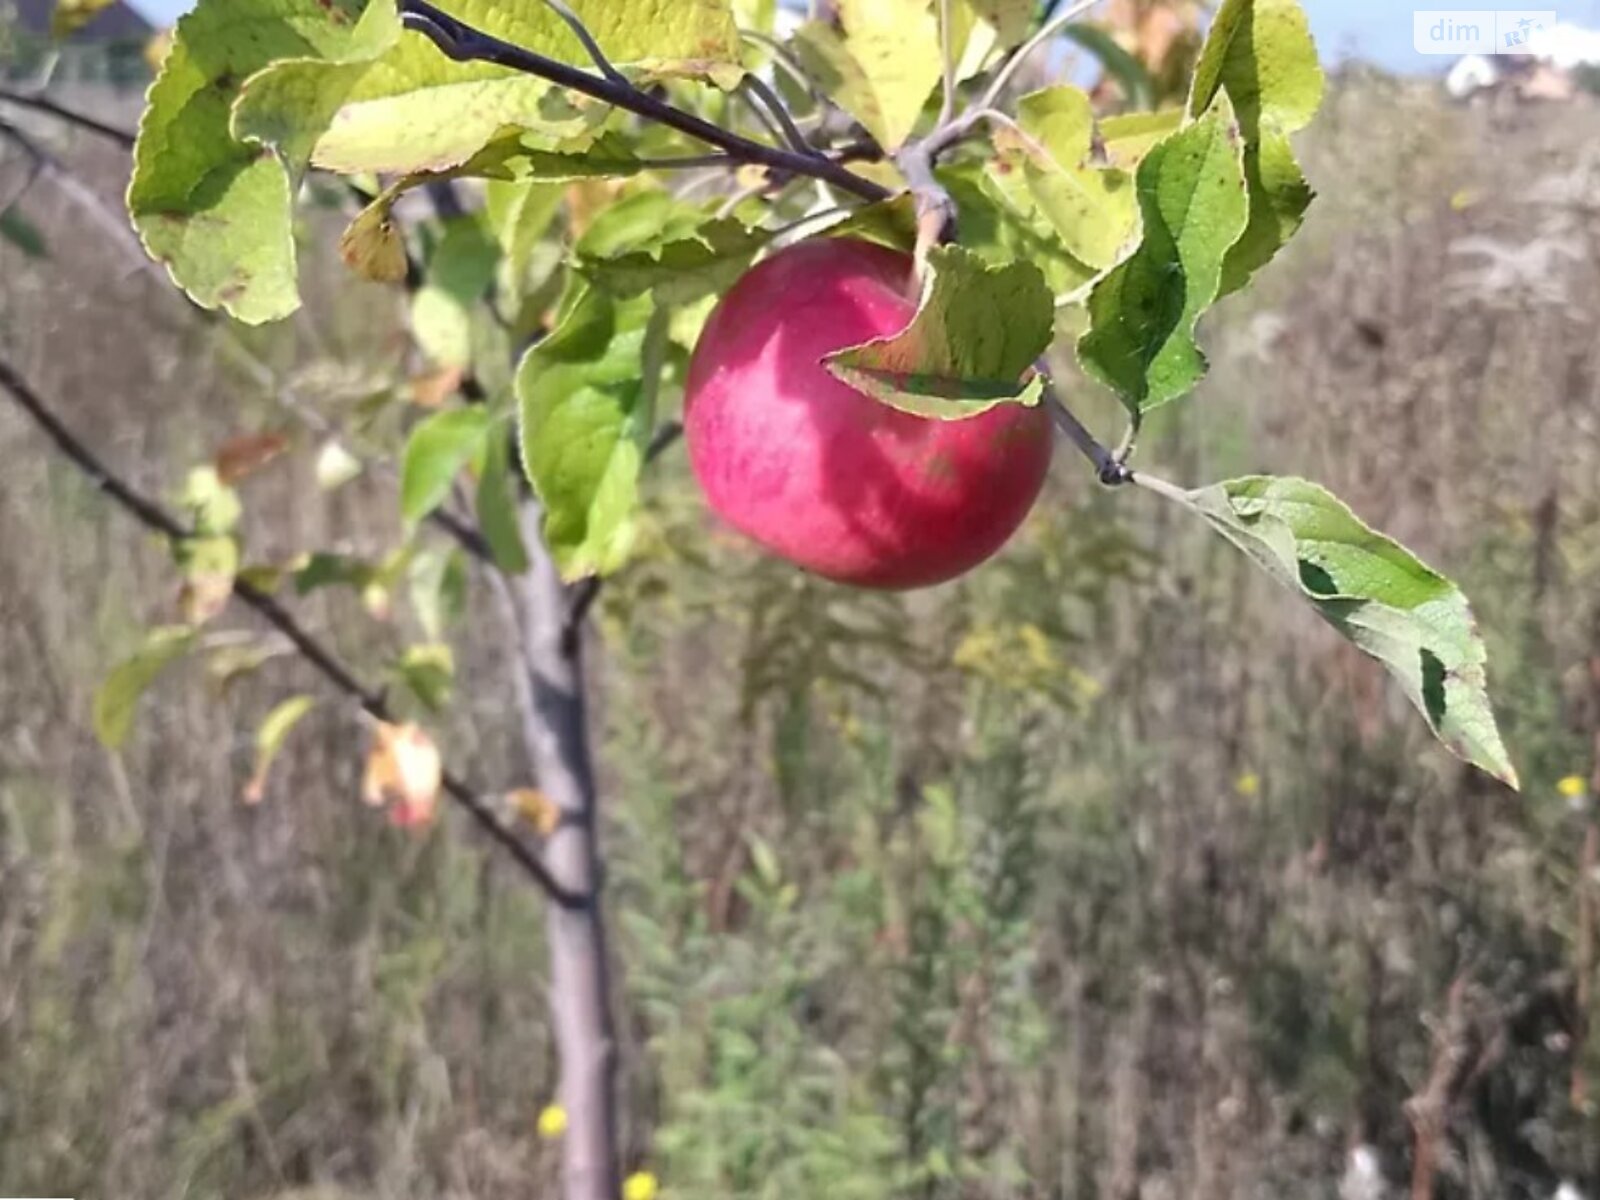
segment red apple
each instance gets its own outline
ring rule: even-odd
[[[913,588],[951,580],[993,555],[1020,525],[1041,491],[1052,451],[1052,427],[1044,409],[1002,404],[974,417],[951,421],[918,417],[888,407],[835,378],[821,360],[831,352],[903,331],[915,313],[912,258],[857,239],[818,239],[780,251],[748,272],[716,307],[696,347],[688,376],[685,426],[691,465],[714,512],[778,556],[832,580],[871,588]]]

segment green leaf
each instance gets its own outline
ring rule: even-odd
[[[585,287],[569,306],[560,328],[526,355],[517,375],[523,465],[544,509],[544,538],[565,578],[612,572],[624,563],[632,546],[639,477],[654,419],[654,394],[663,364],[668,322],[647,300],[619,302],[599,289]]]
[[[453,689],[455,673],[453,652],[447,644],[433,643],[409,647],[393,668],[396,679],[430,711],[439,712],[448,706]]]
[[[238,109],[236,132],[328,169],[344,172],[373,171],[400,174],[451,169],[473,157],[509,126],[557,139],[581,135],[606,115],[606,106],[586,101],[577,105],[543,80],[489,63],[454,63],[419,33],[394,37],[364,62],[333,63],[312,59],[278,64],[251,81]],[[571,6],[614,63],[654,75],[699,75],[730,83],[740,75],[738,35],[727,0],[675,0],[670,4],[641,5],[630,0],[571,0]],[[540,0],[446,0],[441,9],[518,46],[570,63],[587,65],[587,54],[554,8]]]
[[[486,220],[500,246],[513,277],[520,280],[526,275],[537,248],[544,239],[562,204],[564,192],[560,186],[540,181],[491,181],[486,186]]]
[[[303,596],[326,587],[347,586],[362,590],[372,584],[379,576],[379,569],[370,563],[350,556],[327,552],[317,552],[308,556],[294,571],[294,583],[297,594]]]
[[[1486,652],[1465,595],[1451,581],[1431,569],[1398,544],[1363,524],[1344,504],[1321,487],[1299,478],[1245,477],[1179,495],[1210,524],[1280,582],[1303,595],[1336,630],[1388,668],[1446,748],[1515,788],[1518,779],[1500,736],[1487,692]]]
[[[1002,152],[995,169],[1021,169],[1040,211],[1050,220],[1067,251],[1077,260],[1100,271],[1117,263],[1136,228],[1136,197],[1132,178],[1122,171],[1100,167],[1093,162],[1095,125],[1089,97],[1077,88],[1061,86],[1024,96],[1018,107],[1018,122],[1026,138],[1020,139],[1003,131],[995,139]]]
[[[1151,149],[1183,125],[1187,114],[1182,108],[1174,108],[1160,111],[1122,114],[1099,119],[1099,131],[1106,158],[1111,165],[1126,171],[1135,171]]]
[[[748,268],[754,256],[771,238],[765,231],[749,229],[734,217],[708,220],[690,234],[654,248],[605,257],[580,255],[575,264],[577,272],[604,290],[625,299],[653,292],[658,302],[670,306],[686,305],[727,290]]]
[[[276,59],[310,56],[337,59],[350,49],[359,6],[352,0],[204,0],[176,25],[172,47],[149,94],[136,145],[127,206],[148,254],[166,264],[176,283],[204,308],[223,308],[242,321],[257,323],[285,317],[298,306],[291,214],[292,178],[282,162],[232,138],[229,111],[242,82]]]
[[[960,0],[961,5],[970,10],[973,16],[993,30],[995,42],[1002,47],[1015,46],[1027,38],[1032,24],[1036,6],[1032,0]]]
[[[309,695],[298,695],[282,702],[272,709],[258,728],[256,739],[256,755],[254,771],[244,790],[244,801],[250,804],[260,803],[264,799],[266,786],[271,767],[293,729],[315,708],[316,700]]]
[[[449,219],[444,234],[427,258],[422,285],[412,298],[412,332],[433,363],[464,368],[472,365],[476,341],[475,323],[482,315],[478,303],[486,296],[493,281],[500,254],[495,241],[476,216]]]
[[[43,234],[36,225],[21,213],[16,207],[12,206],[0,211],[0,239],[13,245],[29,258],[42,259],[48,257],[48,248]]]
[[[202,625],[221,613],[233,593],[240,564],[239,545],[232,536],[207,535],[174,542],[173,553],[184,580],[180,593],[180,606],[185,622],[195,626]]]
[[[236,527],[242,515],[242,506],[237,490],[223,482],[220,475],[213,465],[192,468],[187,476],[184,487],[178,498],[178,504],[184,510],[195,533],[201,535],[219,535],[228,533]]]
[[[598,258],[614,257],[632,251],[652,248],[676,239],[690,237],[708,219],[706,208],[679,199],[662,190],[653,189],[633,194],[611,204],[595,218],[574,247],[579,257]]]
[[[1041,212],[1020,171],[999,168],[998,160],[986,164],[967,162],[938,169],[937,176],[957,206],[957,243],[992,265],[1001,266],[1016,260],[1029,262],[1039,268],[1056,301],[1079,292],[1098,275],[1098,271],[1070,255],[1050,220]]]
[[[1090,329],[1079,342],[1079,359],[1089,374],[1114,388],[1135,417],[1185,394],[1204,376],[1207,363],[1193,337],[1196,322],[1218,297],[1224,259],[1244,229],[1248,215],[1239,133],[1225,93],[1205,115],[1151,149],[1137,172],[1138,197],[1143,220],[1143,238],[1137,250],[1096,285],[1089,301]]]
[[[1043,386],[1033,367],[1052,339],[1054,309],[1052,296],[1039,269],[1026,261],[992,267],[975,254],[957,246],[943,246],[929,253],[922,298],[913,321],[901,333],[835,352],[823,359],[829,370],[847,384],[895,408],[921,416],[954,419],[973,416],[1001,402],[1037,404]]]
[[[497,566],[508,574],[519,575],[529,568],[529,558],[522,537],[518,513],[520,499],[516,492],[516,481],[511,471],[511,449],[508,429],[498,426],[488,440],[476,498],[476,508],[479,526]]]
[[[444,502],[460,472],[481,454],[495,419],[483,406],[471,406],[437,413],[418,424],[410,434],[402,462],[401,483],[401,511],[406,522],[417,523]]]
[[[838,8],[843,33],[821,22],[809,22],[796,32],[792,47],[805,70],[836,103],[857,119],[886,150],[895,151],[910,135],[941,76],[942,53],[937,19],[929,0],[840,0]]]
[[[464,558],[459,550],[444,546],[431,546],[412,555],[408,567],[408,580],[412,607],[426,635],[434,641],[441,639],[446,631],[465,611],[467,580]]]
[[[1197,66],[1188,111],[1196,115],[1208,109],[1219,91],[1226,90],[1236,111],[1245,144],[1244,167],[1251,197],[1248,228],[1226,259],[1222,283],[1223,296],[1239,289],[1284,246],[1299,227],[1314,195],[1294,156],[1290,137],[1309,124],[1321,104],[1325,83],[1306,15],[1298,0],[1225,0],[1214,20]]]
[[[126,742],[140,700],[145,692],[165,670],[193,648],[197,639],[196,631],[186,626],[158,628],[150,632],[141,648],[113,669],[96,692],[93,707],[93,724],[98,738],[107,748],[118,749]]]

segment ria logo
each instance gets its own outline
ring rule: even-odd
[[[1419,54],[1450,56],[1536,53],[1539,49],[1541,37],[1556,27],[1556,10],[1416,10],[1413,14],[1414,47]]]

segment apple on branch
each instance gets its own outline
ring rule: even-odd
[[[820,239],[793,246],[756,265],[719,303],[696,346],[687,383],[685,430],[692,467],[711,507],[721,518],[772,552],[823,577],[868,588],[905,589],[947,582],[995,554],[1017,529],[1040,494],[1053,451],[1051,419],[1042,405],[997,404],[958,421],[937,419],[896,409],[852,387],[832,373],[824,359],[848,347],[900,334],[916,315],[913,259],[902,253],[857,239]]]

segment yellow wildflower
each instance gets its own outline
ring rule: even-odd
[[[1261,785],[1260,777],[1254,771],[1246,771],[1239,776],[1235,784],[1236,792],[1243,797],[1254,797],[1259,793]]]
[[[659,1189],[658,1181],[654,1175],[648,1172],[639,1172],[630,1176],[625,1182],[623,1188],[623,1200],[656,1200]]]
[[[568,1125],[568,1116],[566,1111],[560,1104],[552,1104],[545,1107],[539,1114],[537,1121],[537,1131],[540,1137],[549,1140],[559,1139],[566,1132]]]
[[[1557,785],[1558,792],[1567,799],[1578,799],[1585,795],[1587,788],[1585,780],[1581,776],[1573,774],[1561,779]]]

